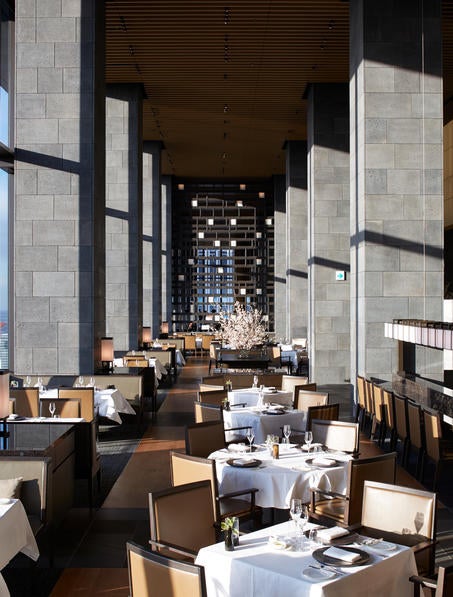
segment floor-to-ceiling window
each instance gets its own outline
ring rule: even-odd
[[[11,182],[13,163],[12,144],[12,99],[11,84],[12,62],[12,25],[14,18],[13,3],[6,0],[0,0],[0,151],[0,369],[6,369],[9,365],[8,353],[9,349],[9,269],[11,240],[10,235],[10,191],[12,186]]]

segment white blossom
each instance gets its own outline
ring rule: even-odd
[[[248,350],[252,349],[254,346],[262,344],[267,340],[267,334],[263,320],[263,316],[261,310],[250,308],[248,309],[238,301],[234,303],[233,311],[230,313],[223,311],[220,314],[221,334],[222,340],[232,348]]]

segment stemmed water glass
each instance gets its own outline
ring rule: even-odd
[[[308,450],[308,454],[310,451],[311,444],[313,440],[313,436],[311,431],[306,431],[305,434],[305,445],[306,443]]]
[[[249,441],[250,447],[250,452],[252,452],[252,446],[254,439],[255,435],[252,427],[248,427],[246,436],[248,441]]]
[[[291,433],[291,428],[289,424],[285,424],[283,427],[283,434],[285,438],[285,443],[288,444],[289,444],[290,440],[289,440]]]
[[[84,383],[84,377],[79,375],[78,380],[79,387],[83,387]]]
[[[28,374],[25,379],[25,387],[30,387],[31,385],[31,378]]]
[[[49,405],[49,411],[52,418],[54,417],[56,409],[56,405],[55,402],[50,402]]]
[[[254,375],[253,380],[253,386],[254,388],[258,387],[258,376],[256,375]]]
[[[37,380],[38,387],[40,392],[43,391],[43,379],[40,375]]]
[[[300,498],[291,498],[290,505],[290,514],[291,518],[294,522],[296,527],[296,533],[299,528],[299,524],[298,522],[300,519],[302,512],[303,512],[302,501]]]
[[[94,389],[95,385],[95,378],[92,376],[91,375],[89,382],[89,387],[93,387]]]

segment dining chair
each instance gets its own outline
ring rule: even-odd
[[[334,404],[328,404],[324,405],[312,406],[308,407],[307,412],[306,427],[306,431],[310,431],[312,427],[312,421],[315,419],[323,419],[327,420],[332,421],[338,420],[339,416],[339,402]]]
[[[58,398],[70,398],[80,400],[80,415],[87,423],[95,419],[94,400],[94,388],[76,388],[60,387],[58,390]]]
[[[210,349],[211,343],[214,339],[215,337],[216,336],[207,334],[203,334],[201,337],[202,342],[201,343],[201,355],[205,354],[203,353],[210,354]]]
[[[360,435],[359,424],[354,422],[347,422],[335,420],[328,420],[312,419],[311,429],[313,434],[313,442],[322,444],[327,450],[338,451],[348,453],[353,455],[353,457],[358,457],[359,449],[359,439]]]
[[[362,513],[363,490],[365,480],[371,480],[385,483],[394,484],[396,472],[396,452],[360,459],[351,459],[347,465],[347,484],[345,494],[340,494],[311,487],[310,518],[325,523],[329,526],[336,525],[347,527],[361,523]]]
[[[374,415],[371,430],[371,439],[376,440],[378,445],[381,446],[385,432],[385,419],[383,405],[383,389],[378,383],[371,382],[370,388],[371,392],[371,398],[373,402],[373,409]]]
[[[358,531],[363,535],[375,538],[379,538],[410,547],[414,552],[419,574],[432,574],[434,570],[434,564],[436,533],[436,516],[437,498],[436,493],[396,485],[365,480],[363,494],[361,525]]]
[[[357,399],[355,415],[356,421],[360,423],[360,427],[363,431],[365,424],[366,411],[365,384],[365,378],[357,374],[356,381],[357,395]]]
[[[55,410],[54,415],[64,418],[80,418],[80,402],[78,399],[64,398],[52,399],[54,398],[40,398],[40,416],[48,417],[51,416],[49,407],[52,402],[55,406]]]
[[[10,397],[14,399],[15,403],[14,410],[15,414],[26,417],[39,417],[39,388],[31,387],[29,388],[20,388],[10,389]]]
[[[443,438],[442,421],[440,413],[423,408],[424,434],[424,441],[426,452],[426,457],[433,462],[434,466],[433,488],[434,492],[437,488],[441,471],[446,463],[453,461],[453,441]],[[422,475],[421,480],[423,480],[423,461],[422,464]]]
[[[208,370],[209,374],[211,373],[211,369],[214,364],[215,369],[216,368],[218,367],[218,352],[221,347],[221,345],[219,342],[215,342],[211,341],[209,348],[209,365]]]
[[[228,391],[222,388],[223,389],[216,390],[214,385],[208,390],[199,390],[197,396],[198,402],[205,403],[221,405],[224,401],[228,399]]]
[[[224,441],[225,445],[232,443],[242,443],[247,442],[246,434],[248,427],[242,426],[231,428],[225,428],[222,405],[211,404],[194,401],[194,407],[195,423],[214,422],[221,422],[224,428]],[[241,431],[245,433],[236,433]]]
[[[186,453],[195,456],[203,457],[207,458],[212,452],[226,447],[223,421],[210,421],[205,422],[192,424],[187,425],[185,429],[185,439]]]
[[[395,450],[399,439],[402,445],[401,454],[401,464],[405,467],[407,463],[408,453],[409,431],[408,425],[407,404],[407,398],[404,397],[394,393],[395,432]]]
[[[206,385],[222,386],[220,387],[224,388],[225,383],[225,379],[223,374],[219,375],[213,375],[205,376],[201,378],[201,384]]]
[[[367,431],[368,435],[372,435],[371,434],[374,418],[374,411],[373,388],[373,382],[369,379],[365,378],[365,390],[366,412],[366,416],[368,424],[368,430],[366,429],[363,431]]]
[[[209,384],[199,383],[198,388],[200,392],[206,392],[218,390],[224,390],[223,382],[222,384],[214,385]]]
[[[407,464],[409,468],[409,463],[412,450],[416,449],[416,460],[414,474],[415,478],[420,479],[423,475],[424,455],[425,451],[424,442],[424,436],[422,412],[420,404],[408,399],[407,402],[408,429],[409,433],[408,454]]]
[[[252,520],[255,526],[257,526],[261,517],[261,508],[255,505],[255,495],[258,489],[254,488],[241,488],[240,490],[220,495],[218,485],[215,460],[198,457],[193,456],[174,451],[170,451],[171,477],[173,486],[177,486],[199,481],[209,480],[211,484],[213,503],[212,502],[217,530],[219,530],[221,521],[228,517],[237,517],[243,520]],[[238,499],[242,496],[246,499]]]
[[[185,336],[185,353],[190,352],[195,356],[197,355],[198,349],[196,343],[196,336],[192,335],[189,335]]]
[[[294,408],[297,410],[307,411],[308,407],[328,404],[329,398],[329,394],[325,392],[316,392],[316,384],[308,384],[305,386],[295,386],[295,395]],[[308,386],[314,386],[313,390],[308,389],[310,388],[304,389]]]
[[[181,561],[175,558],[166,557],[150,550],[129,540],[126,544],[129,581],[129,597],[185,597],[189,595],[195,597],[206,597],[206,587],[204,571],[204,567],[191,563]]]
[[[382,397],[383,403],[383,407],[385,423],[385,434],[382,445],[384,449],[386,447],[387,433],[388,435],[388,442],[389,450],[392,451],[395,449],[396,443],[396,423],[395,418],[394,395],[391,390],[383,389]]]
[[[166,555],[172,552],[180,556],[194,559],[201,548],[216,542],[215,521],[211,483],[208,479],[202,481],[170,487],[149,493],[150,531],[150,543],[152,547]]]
[[[303,376],[287,375],[282,375],[281,388],[284,391],[294,391],[295,386],[303,385],[308,384],[308,377]]]
[[[414,584],[414,597],[421,597],[425,594],[424,589],[427,588],[434,597],[450,597],[453,593],[453,563],[447,566],[439,565],[437,575],[434,577],[412,576],[408,579]]]

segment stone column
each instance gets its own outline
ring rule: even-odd
[[[287,249],[286,228],[286,203],[285,180],[285,176],[274,176],[274,183],[274,270],[274,326],[276,340],[286,336],[287,325],[286,316],[286,253]]]
[[[172,217],[172,180],[171,176],[162,176],[161,181],[162,213],[162,308],[162,319],[169,322],[171,332],[172,310]]]
[[[18,373],[45,374],[89,373],[94,369],[99,338],[105,333],[104,284],[104,194],[105,190],[104,145],[104,3],[55,1],[42,2],[16,0],[15,162],[14,259],[13,286],[15,301],[14,353],[11,366]]]
[[[142,162],[142,112],[143,90],[140,84],[116,84],[107,86],[106,109],[106,287],[107,335],[113,337],[115,350],[123,351],[138,348],[142,321]]]
[[[308,323],[308,284],[307,259],[307,146],[305,141],[287,141],[286,146],[286,266],[286,317],[287,325],[285,334],[289,341],[294,337],[307,337]]]
[[[313,84],[309,90],[307,131],[308,151],[309,236],[308,253],[310,378],[321,383],[344,383],[350,376],[350,318],[349,275],[350,265],[349,170],[349,95],[348,84]]]
[[[441,4],[440,0],[425,2],[367,2],[363,0],[351,0],[350,25],[351,219],[351,380],[358,374],[388,379],[397,368],[397,348],[394,341],[384,338],[384,323],[395,317],[442,319],[443,287],[443,216],[442,167],[443,157],[442,130],[443,126]],[[417,372],[440,378],[442,371],[442,352],[426,349],[417,351]]]
[[[154,338],[158,336],[162,319],[162,207],[160,169],[162,143],[158,141],[145,141],[143,147],[143,295],[144,321],[150,324]]]

